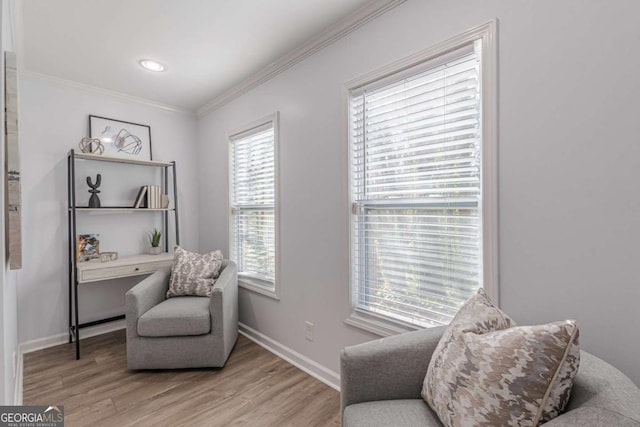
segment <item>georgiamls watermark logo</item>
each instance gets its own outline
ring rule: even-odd
[[[64,406],[0,406],[0,427],[64,427]]]

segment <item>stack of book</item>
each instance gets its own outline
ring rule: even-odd
[[[136,208],[161,209],[168,207],[168,197],[164,195],[160,186],[154,185],[147,185],[145,186],[141,186],[135,199],[133,207]]]

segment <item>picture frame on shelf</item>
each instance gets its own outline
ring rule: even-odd
[[[84,262],[100,258],[100,252],[99,248],[100,244],[100,235],[92,233],[90,234],[79,234],[77,237],[77,262]]]
[[[90,138],[99,139],[104,147],[104,156],[110,157],[131,159],[138,160],[152,160],[152,156],[151,135],[150,126],[141,124],[98,116],[90,115],[89,120]]]

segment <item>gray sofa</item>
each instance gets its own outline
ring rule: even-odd
[[[439,327],[393,336],[346,348],[341,352],[341,398],[343,427],[410,426],[442,426],[437,416],[421,398],[420,393],[430,358],[445,328]],[[550,427],[571,426],[581,427],[598,426],[640,427],[640,389],[627,377],[618,370],[594,356],[582,351],[580,368],[575,378],[571,398],[565,413],[545,424]]]
[[[128,291],[125,298],[126,304],[127,365],[129,369],[163,369],[209,367],[223,367],[237,339],[238,327],[238,286],[236,265],[232,261],[223,260],[220,275],[214,285],[211,297],[182,296],[166,299],[170,274],[170,267],[159,270],[145,279]]]

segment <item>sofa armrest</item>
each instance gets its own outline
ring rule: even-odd
[[[629,418],[622,414],[604,408],[592,407],[585,407],[572,410],[561,415],[544,424],[544,426],[555,427],[597,427],[608,426],[631,427],[640,427],[640,421]]]
[[[223,260],[223,268],[213,287],[210,303],[210,311],[212,322],[212,333],[214,336],[225,337],[225,346],[233,345],[237,334],[238,324],[238,289],[237,268],[235,262],[228,260]],[[228,343],[226,337],[230,338]],[[229,352],[232,349],[228,348]]]
[[[392,336],[353,346],[344,348],[341,353],[341,401],[342,409],[349,405],[362,402],[395,399],[411,399],[420,398],[421,389],[431,356],[441,337],[446,327],[443,326]]]
[[[168,289],[171,267],[166,267],[158,270],[132,288],[126,293],[125,298],[127,333],[137,335],[137,320],[146,312],[166,299],[166,293]]]
[[[622,372],[610,364],[595,356],[581,350],[579,369],[573,381],[573,386],[568,404],[564,414],[552,420],[548,424],[553,426],[576,425],[584,426],[601,425],[627,425],[620,421],[616,422],[608,419],[615,417],[621,417],[626,423],[635,422],[634,426],[640,427],[640,389]],[[603,420],[603,424],[597,424],[596,420]]]

